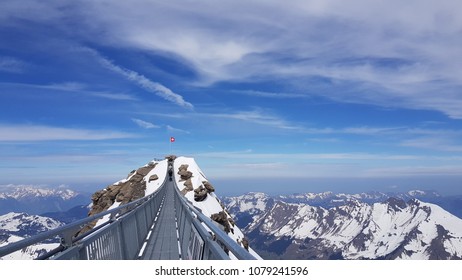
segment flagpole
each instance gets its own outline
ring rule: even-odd
[[[172,143],[175,142],[175,138],[171,136],[170,139],[170,153],[172,156]]]

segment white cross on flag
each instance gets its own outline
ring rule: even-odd
[[[170,142],[175,142],[175,138],[174,137],[170,137]]]

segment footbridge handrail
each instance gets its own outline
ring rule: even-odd
[[[30,246],[61,236],[61,244],[50,252],[38,257],[38,259],[52,258],[55,255],[59,253],[70,249],[73,247],[82,247],[78,242],[90,235],[101,229],[117,222],[116,218],[119,219],[124,216],[129,215],[136,212],[132,210],[137,209],[144,205],[148,205],[146,202],[152,201],[150,210],[154,213],[158,211],[152,208],[157,208],[161,201],[158,201],[166,190],[164,190],[165,180],[163,185],[157,190],[151,194],[126,204],[122,205],[110,210],[105,211],[51,230],[27,238],[7,245],[0,248],[0,257],[2,257]],[[106,216],[110,215],[109,220],[102,224],[80,235],[76,236],[77,233],[89,224]],[[146,223],[150,223],[149,219]]]
[[[176,208],[181,246],[182,254],[190,259],[230,259],[227,252],[231,252],[237,259],[244,260],[255,260],[256,258],[248,251],[238,244],[222,229],[210,218],[206,216],[188,200],[181,194],[175,182],[175,190]],[[205,224],[205,227],[201,224]]]

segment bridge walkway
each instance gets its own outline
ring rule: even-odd
[[[179,251],[178,231],[174,198],[174,183],[167,179],[166,184],[166,192],[164,200],[150,231],[147,236],[147,241],[145,246],[142,250],[140,259],[149,260],[177,260],[181,259],[180,249]]]

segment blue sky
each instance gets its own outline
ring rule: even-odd
[[[18,1],[2,0],[0,8],[0,184],[42,184],[51,186],[64,184],[90,190],[100,189],[154,158],[161,158],[171,152],[194,157],[210,180],[222,183],[225,194],[255,190],[273,192],[378,190],[419,188],[439,190],[444,193],[461,193],[462,166],[462,4],[457,1],[363,1],[220,1],[101,1]],[[169,137],[174,136],[176,141],[170,148]]]

